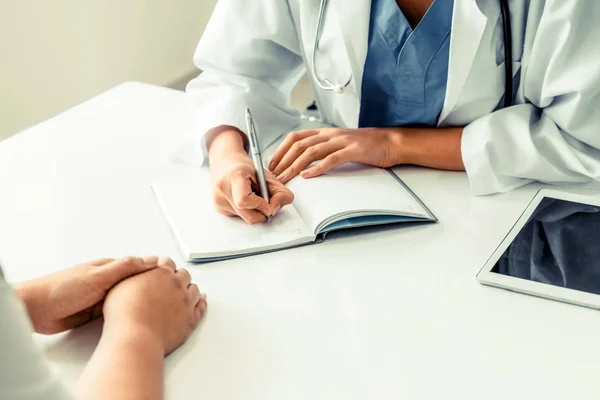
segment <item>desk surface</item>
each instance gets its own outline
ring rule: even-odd
[[[337,234],[323,244],[213,264],[188,266],[191,275],[209,297],[209,313],[187,343],[166,360],[166,399],[424,399],[435,398],[538,399],[595,398],[597,370],[600,365],[600,319],[596,311],[486,287],[476,282],[475,275],[537,190],[531,186],[506,195],[480,198],[471,197],[466,175],[413,168],[399,168],[399,174],[440,219],[440,223],[350,234]],[[184,93],[128,82],[61,115],[0,143],[0,252],[9,282],[27,279],[96,257],[155,254],[169,256],[183,265],[182,259],[153,199],[149,185],[156,176],[177,166],[169,165],[164,156],[190,131]],[[97,322],[65,335],[36,338],[70,384],[75,382],[97,342],[101,324]]]

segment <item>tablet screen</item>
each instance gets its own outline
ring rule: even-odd
[[[528,221],[517,235],[492,269],[491,272],[547,284],[578,290],[600,295],[600,207],[545,197],[537,207]]]

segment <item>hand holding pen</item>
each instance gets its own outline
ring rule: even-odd
[[[213,205],[218,213],[231,217],[239,217],[249,224],[258,224],[266,221],[268,216],[276,215],[279,210],[294,201],[294,195],[286,186],[276,179],[271,172],[261,169],[265,176],[269,198],[269,202],[256,193],[261,189],[257,179],[256,168],[244,145],[246,142],[245,138],[251,136],[231,126],[219,126],[206,133],[206,145],[208,152],[211,180],[213,189]],[[257,134],[255,126],[254,129],[255,144]]]
[[[249,109],[245,109],[245,114],[246,122],[250,145],[250,153],[253,160],[256,173],[256,178],[258,182],[258,189],[257,194],[262,197],[268,204],[270,201],[270,197],[267,185],[267,181],[265,175],[265,168],[263,163],[262,156],[254,123],[252,115]],[[267,215],[268,223],[272,223],[272,215]]]
[[[256,224],[266,221],[268,216],[274,216],[282,208],[294,201],[294,196],[290,190],[274,177],[272,173],[261,168],[256,168],[252,159],[244,147],[244,137],[250,136],[231,126],[222,126],[207,132],[207,144],[211,177],[213,188],[213,204],[218,213],[232,217],[239,217],[249,224]],[[260,187],[257,177],[257,170],[264,172],[269,203],[256,192],[266,193]],[[258,135],[255,127],[253,127],[255,142]]]

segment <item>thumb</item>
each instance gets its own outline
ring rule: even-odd
[[[98,273],[102,288],[107,291],[120,282],[130,277],[153,269],[158,266],[158,257],[147,257],[143,259],[138,257],[128,257],[113,261],[97,268]]]

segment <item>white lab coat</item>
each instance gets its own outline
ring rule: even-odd
[[[440,127],[465,126],[462,138],[462,156],[474,194],[486,194],[511,190],[534,180],[558,184],[577,184],[600,188],[600,0],[511,0],[515,106],[497,111],[504,89],[504,60],[501,13],[498,0],[455,0],[446,98],[438,123]],[[196,131],[176,153],[174,159],[190,164],[202,164],[205,151],[203,134],[218,125],[232,125],[245,132],[244,109],[250,107],[260,129],[263,146],[273,140],[276,134],[293,129],[298,122],[298,114],[290,108],[290,91],[311,64],[320,0],[219,0],[195,54],[195,63],[204,73],[190,83],[187,89],[193,104],[193,112],[197,122]],[[323,119],[340,127],[357,127],[360,105],[361,84],[368,43],[370,0],[329,0],[317,64],[320,76],[335,82],[345,82],[351,72],[354,78],[344,94],[322,91],[313,83],[313,92]]]

